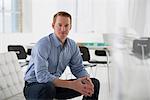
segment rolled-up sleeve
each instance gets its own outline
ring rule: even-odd
[[[80,53],[80,51],[78,47],[79,46],[75,46],[75,50],[74,48],[75,51],[73,55],[69,64],[71,71],[73,74],[74,75],[76,76],[74,77],[81,78],[79,77],[89,76],[89,75],[85,69],[83,63],[82,57]]]
[[[47,61],[49,52],[48,50],[50,50],[46,47],[37,46],[35,53],[34,61],[35,67],[35,75],[37,79],[38,82],[41,83],[46,83],[46,82],[55,80],[57,77],[51,74],[48,70],[48,59]]]

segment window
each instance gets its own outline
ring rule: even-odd
[[[22,32],[22,0],[0,0],[0,33],[13,32]]]

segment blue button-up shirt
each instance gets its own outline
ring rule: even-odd
[[[77,78],[85,76],[89,76],[82,63],[83,61],[78,47],[74,41],[68,38],[66,40],[64,46],[63,46],[54,33],[51,34],[39,40],[36,44],[32,49],[32,52],[30,60],[29,65],[25,74],[25,78],[24,76],[25,81],[32,82],[34,82],[45,83],[49,81],[53,81],[55,79],[60,77],[64,71],[67,66],[69,66],[71,70],[71,71]]]

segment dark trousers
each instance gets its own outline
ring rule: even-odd
[[[44,83],[36,83],[38,82],[29,83],[25,82],[24,93],[24,97],[25,95],[26,100],[53,100],[53,98],[59,99],[63,100],[61,99],[69,99],[79,96],[80,96],[82,95],[78,92],[74,90],[66,88],[57,87],[56,88],[52,82]],[[83,100],[98,100],[99,91],[100,87],[100,83],[99,80],[95,79],[96,78],[91,78],[92,81],[94,85],[94,94],[90,97],[83,97]]]

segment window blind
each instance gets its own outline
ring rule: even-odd
[[[22,0],[0,0],[0,31],[1,33],[12,32],[22,32]]]

